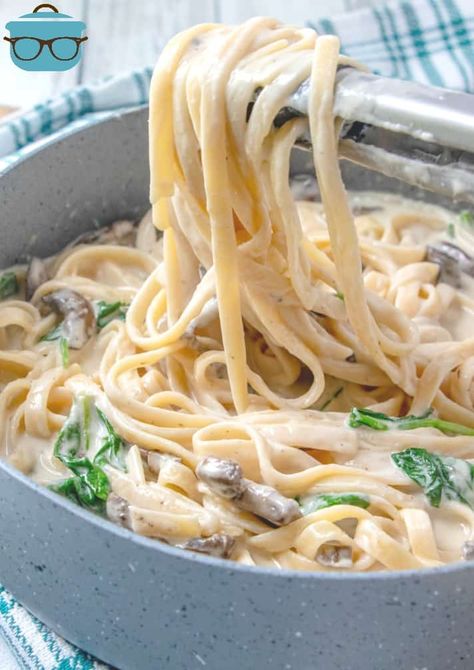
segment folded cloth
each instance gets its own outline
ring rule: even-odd
[[[0,172],[30,151],[38,148],[38,142],[53,135],[60,136],[99,119],[104,116],[112,115],[125,108],[130,108],[146,104],[148,100],[148,93],[152,72],[151,66],[140,70],[105,79],[95,84],[77,87],[55,98],[34,106],[33,108],[6,118],[0,123]]]
[[[470,92],[474,92],[474,0],[413,0],[380,5],[308,23],[320,33],[331,33],[340,36],[343,52],[363,62],[381,74]],[[50,141],[52,135],[60,136],[104,116],[116,114],[118,110],[147,103],[152,68],[137,71],[88,86],[79,87],[0,123],[0,172],[26,153],[36,150],[40,142]],[[9,593],[0,587],[0,631],[18,663],[12,670],[18,666],[27,670],[105,670],[105,666],[72,646],[50,631],[16,602]],[[0,651],[1,670],[10,670],[4,657]]]
[[[16,670],[20,668],[27,670],[109,670],[107,666],[95,660],[87,654],[77,649],[51,631],[33,616],[14,599],[4,588],[0,586],[0,628],[5,644],[0,646],[0,664],[1,670]]]
[[[474,0],[412,0],[393,3],[374,3],[374,7],[367,8],[310,23],[320,33],[335,34],[340,38],[343,52],[366,64],[369,68],[385,76],[414,80],[431,85],[474,93]]]

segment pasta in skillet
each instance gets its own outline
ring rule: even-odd
[[[251,565],[317,571],[368,571],[430,567],[474,556],[474,411],[473,262],[470,255],[469,212],[463,221],[441,208],[378,193],[345,194],[336,151],[341,122],[332,112],[336,67],[349,61],[339,54],[337,38],[259,18],[237,27],[202,24],[175,37],[161,55],[151,83],[150,108],[151,211],[137,226],[125,221],[80,240],[55,257],[4,272],[0,279],[0,437],[9,461],[55,491],[131,530],[188,549]],[[297,138],[309,129],[321,203],[312,198],[312,180],[289,181],[290,154]],[[273,121],[290,94],[310,77],[309,118],[295,118],[276,128]]]

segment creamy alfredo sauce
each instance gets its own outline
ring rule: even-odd
[[[314,571],[360,571],[417,569],[473,557],[474,409],[473,264],[470,245],[456,218],[444,210],[388,195],[358,194],[349,202],[337,164],[340,120],[334,117],[334,89],[338,67],[358,65],[339,53],[339,39],[257,17],[240,26],[198,25],[173,38],[160,57],[150,87],[150,198],[153,213],[135,229],[125,222],[107,232],[108,240],[87,240],[45,263],[34,259],[27,272],[25,301],[21,292],[25,270],[17,268],[1,276],[0,357],[3,389],[0,395],[0,441],[9,460],[61,495],[133,531],[187,549],[251,565]],[[309,131],[321,202],[296,202],[288,182],[292,145]],[[290,95],[309,78],[308,117],[272,123]]]
[[[137,228],[123,223],[93,239],[67,247],[60,255],[44,261],[44,282],[36,287],[30,303],[24,302],[26,267],[13,268],[20,290],[0,304],[2,350],[11,357],[2,372],[4,436],[3,441],[6,459],[42,484],[50,485],[71,477],[69,469],[53,453],[53,445],[73,396],[86,392],[107,412],[107,361],[115,341],[121,341],[114,358],[136,349],[127,337],[125,321],[113,317],[101,330],[95,330],[79,349],[69,348],[67,364],[62,360],[58,340],[43,340],[62,320],[64,315],[47,308],[41,298],[64,287],[70,287],[96,306],[100,300],[128,304],[136,299],[151,269],[156,267],[164,284],[163,247],[147,215]],[[434,439],[438,452],[470,458],[474,456],[473,438],[447,438],[432,427],[398,434],[350,428],[343,414],[370,401],[384,405],[384,385],[361,384],[327,373],[324,390],[311,409],[324,411],[335,419],[316,425],[309,409],[288,415],[284,422],[264,423],[259,427],[260,434],[271,442],[274,465],[288,472],[303,471],[319,463],[333,463],[355,469],[349,488],[360,496],[378,497],[381,487],[363,479],[358,472],[368,472],[393,490],[393,500],[383,502],[379,511],[388,524],[392,523],[388,506],[397,505],[397,490],[411,497],[410,507],[428,512],[439,561],[458,560],[470,545],[473,490],[465,483],[471,480],[467,461],[453,461],[453,479],[468,505],[444,498],[440,508],[430,506],[422,490],[392,463],[391,453],[412,446],[431,447]],[[473,253],[470,233],[457,217],[442,209],[387,194],[359,193],[350,196],[362,252],[365,287],[403,310],[420,332],[420,348],[442,356],[444,348],[471,336],[473,329],[473,279],[467,273],[443,276],[443,264],[426,261],[427,249],[447,242],[458,245],[467,253]],[[315,198],[314,182],[307,177],[293,181],[294,196],[301,198],[298,205],[305,237],[330,258],[324,211]],[[127,378],[127,392],[131,397],[150,398],[157,393],[168,367],[162,363],[142,367],[140,375]],[[208,339],[216,335],[218,316],[209,302],[194,323],[196,342],[187,340],[192,352],[205,353]],[[177,459],[149,464],[148,457],[156,452],[143,450],[129,457],[129,471],[137,467],[132,458],[142,459],[143,485],[157,480],[172,462],[188,469]],[[341,569],[355,561],[355,549],[346,554],[336,549],[342,542],[336,539],[316,561],[316,569]],[[300,396],[309,384],[304,368],[285,390],[287,397]],[[467,394],[463,400],[472,406],[471,362],[457,373]],[[227,378],[224,366],[214,365],[215,384],[226,386]],[[111,477],[111,491],[126,492],[118,472]],[[312,491],[324,495],[341,487],[321,484]],[[159,531],[162,538],[172,542],[190,539]],[[395,407],[409,407],[409,399],[402,391]],[[193,505],[204,503],[196,480]],[[13,355],[25,356],[24,368],[13,363]],[[254,359],[255,368],[265,375],[265,362]],[[236,537],[248,533],[234,519]],[[266,552],[252,551],[258,562],[265,562]],[[22,392],[10,390],[24,378]],[[400,540],[401,529],[392,528],[392,535]],[[239,461],[239,449],[227,453]],[[163,332],[166,318],[155,324]],[[271,403],[260,406],[261,412],[271,408]],[[373,559],[367,570],[380,566]],[[172,511],[176,503],[164,501]],[[91,425],[90,431],[97,434],[97,425]],[[41,416],[40,426],[34,421],[37,415]],[[316,322],[324,317],[314,315]]]

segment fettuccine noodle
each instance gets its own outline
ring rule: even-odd
[[[348,414],[353,407],[368,408],[391,416],[422,415],[430,406],[439,418],[474,428],[474,294],[468,277],[457,287],[439,277],[439,265],[426,259],[427,245],[445,239],[457,218],[442,208],[381,194],[345,194],[336,152],[341,123],[332,113],[336,69],[349,61],[340,55],[337,38],[259,18],[237,27],[201,24],[173,38],[156,65],[150,92],[151,211],[139,225],[134,243],[81,243],[48,260],[49,275],[27,302],[19,293],[0,305],[0,437],[8,460],[43,484],[59,483],[71,474],[52,449],[75,398],[90,397],[129,447],[124,471],[110,463],[103,467],[121,511],[120,520],[135,532],[179,545],[215,536],[230,538],[228,556],[239,563],[310,571],[397,570],[435,566],[460,559],[473,534],[474,514],[468,503],[445,498],[439,507],[431,505],[420,487],[394,464],[391,454],[414,446],[447,457],[474,459],[474,437],[425,428],[382,431],[348,426]],[[63,289],[73,290],[88,300],[129,305],[125,320],[113,319],[79,348],[70,347],[66,362],[57,340],[42,339],[59,323],[56,313],[45,313],[43,297]],[[221,495],[198,469],[208,456],[239,463],[245,481],[268,486],[303,509],[286,522],[276,522],[236,496]],[[290,154],[297,138],[309,130],[321,203],[304,196],[305,181],[289,182]],[[289,95],[310,78],[309,118],[295,118],[276,128],[273,122]],[[304,509],[305,499],[341,495],[340,503]],[[21,281],[25,269],[13,268]]]

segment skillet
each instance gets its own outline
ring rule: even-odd
[[[48,626],[79,647],[122,670],[189,670],[202,667],[212,670],[465,670],[473,668],[472,615],[474,596],[474,563],[465,562],[422,571],[363,574],[313,574],[252,568],[183,551],[134,534],[73,505],[35,483],[0,460],[0,580],[18,600]],[[147,108],[139,108],[76,130],[58,139],[48,139],[0,175],[0,267],[5,267],[32,254],[45,256],[57,251],[81,233],[120,218],[139,218],[148,208]],[[353,166],[344,170],[348,187],[396,191],[414,198],[421,196],[411,188]],[[301,153],[293,159],[293,172],[308,170],[308,157]]]

